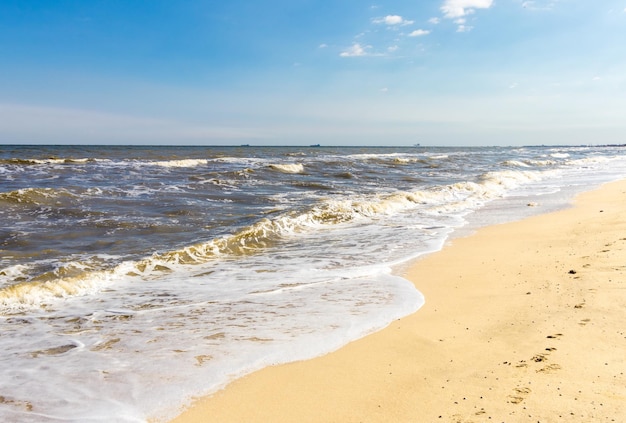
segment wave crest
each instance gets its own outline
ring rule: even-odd
[[[283,173],[292,174],[297,174],[302,173],[304,172],[304,168],[303,164],[299,163],[295,163],[297,164],[269,164],[268,167],[272,169]]]
[[[208,164],[208,159],[179,159],[181,160],[176,160],[158,161],[150,163],[149,164],[166,168],[174,168],[195,167]]]
[[[22,189],[1,193],[0,194],[0,201],[5,201],[9,203],[15,203],[39,205],[50,204],[54,204],[62,197],[74,197],[71,193],[63,189],[57,190],[50,188],[24,188]]]

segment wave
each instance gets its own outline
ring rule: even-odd
[[[38,280],[46,275],[41,275],[33,280],[20,282],[0,288],[0,314],[10,314],[19,313],[31,308],[48,308],[56,300],[64,298],[87,295],[101,291],[106,286],[114,283],[121,276],[124,269],[129,264],[122,264],[111,270],[86,270],[79,272],[74,276],[60,277],[50,280]],[[78,268],[82,267],[80,263],[73,263]]]
[[[39,159],[20,159],[16,158],[6,159],[0,160],[0,163],[4,164],[21,165],[37,165],[60,164],[81,164],[85,163],[94,162],[98,159],[90,158],[59,158],[51,157],[53,158]]]
[[[158,166],[168,168],[176,168],[195,167],[205,165],[209,162],[207,159],[180,159],[176,160],[157,161],[148,163],[150,165]]]
[[[28,272],[29,267],[25,265],[20,264],[16,264],[0,270],[0,286],[4,286],[14,282],[22,279],[26,279]]]
[[[33,158],[29,159],[20,158],[0,159],[0,164],[11,165],[31,166],[38,165],[63,165],[76,164],[99,163],[107,163],[111,165],[124,166],[130,165],[133,166],[139,165],[150,166],[157,166],[167,168],[174,168],[195,167],[205,165],[209,163],[209,159],[178,159],[155,161],[129,161],[125,160],[118,162],[113,162],[109,159],[89,158],[62,158],[50,157],[52,158],[38,159]]]
[[[587,157],[589,158],[576,159],[569,161],[568,164],[572,166],[578,166],[585,167],[594,164],[604,163],[608,162],[612,160],[612,158],[606,157]]]
[[[525,162],[533,166],[542,167],[553,166],[558,164],[558,162],[553,160],[526,160]]]
[[[261,219],[228,235],[169,251],[157,253],[143,259],[123,262],[116,265],[109,262],[71,262],[58,269],[25,280],[26,269],[3,270],[5,282],[14,284],[0,289],[0,312],[6,313],[30,307],[44,307],[56,299],[89,294],[100,290],[118,280],[130,277],[150,278],[177,271],[177,267],[207,263],[213,260],[231,259],[260,253],[277,246],[297,234],[315,233],[321,229],[354,222],[369,222],[404,213],[415,213],[426,215],[437,215],[443,212],[463,214],[475,210],[488,201],[503,196],[508,190],[543,177],[541,172],[508,170],[485,173],[476,181],[466,181],[411,191],[364,195],[341,199],[326,199],[306,209],[298,211],[294,210]]]
[[[47,204],[56,204],[61,197],[68,198],[74,197],[75,196],[68,191],[63,189],[41,188],[25,188],[2,193],[0,193],[0,201],[3,201],[16,204],[42,205]]]
[[[538,172],[528,171],[524,171],[504,170],[506,171],[488,172],[480,176],[481,183],[496,195],[502,195],[507,191],[526,183],[538,181],[544,178],[544,174]]]
[[[162,253],[156,253],[147,258],[136,261],[126,261],[110,269],[99,269],[85,262],[75,262],[69,263],[53,271],[38,275],[30,279],[2,287],[0,291],[0,313],[9,314],[30,308],[47,307],[57,299],[85,295],[96,292],[122,278],[135,277],[148,278],[174,272],[178,266],[195,265],[222,258],[232,259],[258,253],[278,245],[284,237],[297,233],[316,230],[321,226],[339,224],[362,218],[404,209],[412,202],[410,193],[392,195],[383,199],[374,199],[327,201],[302,213],[292,212],[270,218],[265,218],[232,234],[175,250]],[[24,269],[15,268],[0,272],[8,280],[12,275],[24,279]]]
[[[431,157],[422,157],[418,158],[414,157],[397,157],[392,160],[393,165],[394,164],[401,164],[401,165],[417,163],[429,165],[433,165],[433,158]]]
[[[292,174],[296,174],[303,173],[304,171],[304,165],[300,163],[295,163],[297,164],[269,164],[268,167],[272,169],[283,173]]]
[[[440,162],[449,159],[449,155],[443,155],[421,154],[417,155],[398,153],[394,153],[390,154],[360,154],[346,156],[354,162],[364,162],[394,167],[416,164],[421,164],[430,167],[438,167]]]
[[[508,160],[504,162],[503,161],[502,165],[512,167],[521,167],[528,168],[532,166],[522,161],[514,160]]]

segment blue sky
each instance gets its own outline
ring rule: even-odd
[[[318,0],[212,1],[200,0],[48,0],[1,0],[0,5],[0,143],[144,144],[361,145],[486,145],[626,143],[626,0],[398,0],[394,1]]]

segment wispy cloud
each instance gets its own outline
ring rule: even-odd
[[[346,50],[340,53],[341,58],[342,57],[353,57],[366,56],[367,54],[366,50],[367,48],[371,48],[371,46],[362,46],[362,45],[358,43],[354,43],[353,45]]]
[[[430,30],[418,29],[417,29],[408,34],[409,37],[415,37],[424,36],[430,34],[431,32]]]
[[[388,16],[373,19],[372,22],[376,24],[385,24],[391,26],[399,26],[410,25],[414,23],[414,21],[405,19],[401,16],[397,15],[386,15]]]
[[[473,26],[468,26],[463,24],[459,24],[457,28],[457,32],[463,33],[464,32],[468,32],[472,30],[473,28]]]
[[[552,10],[558,1],[559,0],[526,0],[522,2],[522,7],[529,10],[536,11],[547,11]]]
[[[466,25],[466,16],[474,14],[476,9],[487,9],[493,6],[493,0],[445,0],[440,9],[444,15],[444,18],[451,19],[458,25],[457,32],[470,32],[474,27]]]
[[[440,18],[436,17],[433,17],[429,19],[428,22],[435,25],[439,24],[441,22]]]
[[[493,0],[445,0],[441,8],[441,10],[446,18],[453,19],[475,13],[475,9],[489,9],[493,4]]]

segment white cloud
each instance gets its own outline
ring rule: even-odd
[[[399,49],[400,48],[396,45],[392,45],[394,46],[387,47],[389,48],[387,49],[389,52],[393,52]]]
[[[341,58],[342,57],[356,57],[368,55],[365,49],[370,47],[371,46],[367,46],[363,47],[360,43],[356,43],[351,46],[351,47],[344,51],[340,53]]]
[[[417,29],[419,30],[415,30],[409,34],[407,35],[410,37],[415,37],[424,36],[430,34],[431,31],[429,30]]]
[[[433,17],[428,20],[429,23],[434,24],[435,24],[435,25],[440,23],[440,19],[436,17]]]
[[[493,3],[493,0],[445,0],[441,10],[446,18],[452,19],[462,17],[474,13],[475,9],[487,9],[491,7]]]
[[[319,48],[327,48],[328,46],[327,44],[323,43],[319,45]]]
[[[549,11],[553,9],[558,0],[527,0],[522,2],[522,7],[532,11]]]
[[[457,32],[458,32],[462,33],[471,31],[473,28],[473,26],[469,26],[463,25],[462,24],[457,27]]]
[[[402,16],[396,15],[389,15],[384,17],[380,18],[373,19],[373,23],[378,24],[384,24],[392,26],[399,25],[410,25],[414,23],[414,21],[409,20],[405,20]]]

